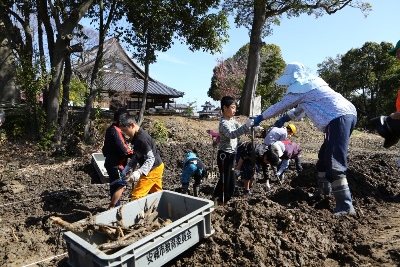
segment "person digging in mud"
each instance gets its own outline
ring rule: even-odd
[[[234,173],[236,152],[238,141],[238,137],[250,131],[251,126],[253,126],[253,119],[249,118],[244,125],[240,125],[234,118],[237,105],[236,100],[231,96],[225,96],[221,98],[221,110],[222,114],[220,119],[219,128],[220,142],[218,148],[217,159],[217,163],[220,175],[219,179],[213,193],[213,196],[216,201],[223,204],[231,199],[234,193],[236,185],[236,177]]]
[[[264,139],[264,143],[267,147],[277,141],[281,141],[289,139],[288,138],[296,133],[297,129],[294,124],[289,124],[285,127],[279,127],[273,126],[269,128],[266,132],[266,135]]]
[[[135,152],[132,158],[122,171],[121,175],[127,182],[132,183],[136,182],[131,194],[133,200],[138,199],[145,196],[149,193],[153,193],[162,190],[162,177],[164,169],[164,164],[161,159],[160,154],[154,141],[150,135],[137,124],[134,116],[127,114],[122,114],[119,119],[119,126],[124,133],[130,138],[134,152]],[[133,169],[133,173],[128,176],[129,169]],[[137,164],[139,164],[139,168],[136,169]]]
[[[254,184],[255,180],[255,172],[259,172],[260,169],[262,169],[263,176],[265,180],[269,183],[269,167],[268,163],[263,160],[264,157],[265,147],[263,144],[257,143],[254,144],[255,148],[255,169],[253,172],[252,152],[253,154],[253,145],[251,141],[247,141],[249,142],[244,142],[238,145],[236,159],[237,163],[235,171],[236,177],[240,176],[243,180],[244,186],[244,195],[252,195],[251,188]]]
[[[195,178],[194,179],[193,190],[193,196],[197,197],[200,189],[200,185],[202,181],[202,179],[207,177],[207,170],[202,162],[196,154],[198,152],[194,149],[194,150],[188,152],[185,159],[183,163],[182,172],[180,181],[182,185],[182,189],[181,193],[187,194],[191,177]]]
[[[314,75],[302,64],[297,62],[287,64],[284,73],[275,83],[288,86],[285,94],[281,101],[271,106],[260,115],[253,120],[256,127],[263,120],[273,117],[290,109],[288,112],[275,122],[275,126],[280,127],[286,122],[293,120],[300,120],[303,116],[308,116],[315,126],[321,131],[325,133],[324,141],[319,150],[317,165],[318,177],[318,192],[312,196],[315,198],[324,195],[329,195],[332,191],[336,201],[336,206],[333,213],[338,216],[350,214],[355,215],[350,189],[347,182],[346,173],[348,165],[347,159],[347,155],[350,136],[357,122],[357,112],[355,106],[340,94],[331,89],[327,83],[322,79]]]
[[[113,122],[106,131],[102,152],[105,158],[105,162],[104,165],[109,176],[110,186],[110,192],[111,200],[109,205],[109,209],[116,207],[120,205],[120,200],[121,196],[127,185],[125,180],[121,179],[121,172],[126,164],[128,158],[133,156],[133,152],[130,147],[126,144],[126,140],[119,127],[118,128],[118,123],[120,115],[127,112],[126,110],[121,108],[114,112]]]
[[[271,145],[268,146],[264,158],[265,162],[269,163],[273,168],[277,170],[275,173],[276,178],[282,183],[284,179],[284,172],[289,168],[290,160],[294,160],[296,168],[298,174],[302,172],[303,168],[301,162],[301,153],[302,149],[298,144],[289,140],[284,140],[282,141],[277,141]],[[269,183],[266,183],[265,187],[268,191],[270,188]]]

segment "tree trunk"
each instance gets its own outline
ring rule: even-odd
[[[59,16],[60,17],[66,14],[59,14],[56,8],[52,9],[52,14],[56,19],[57,33],[58,31],[56,43],[53,48],[53,57],[51,61],[51,70],[52,75],[50,84],[49,86],[48,101],[46,109],[47,121],[46,120],[47,132],[54,126],[57,126],[57,122],[59,109],[60,85],[63,65],[66,56],[71,52],[70,41],[73,37],[72,31],[77,27],[80,20],[85,14],[92,4],[93,0],[84,0],[75,10],[71,10],[67,18],[63,18],[63,23],[61,24]],[[53,42],[49,42],[49,48],[52,43]],[[53,38],[51,36],[47,38]]]
[[[261,40],[263,26],[264,26],[266,17],[265,14],[266,10],[264,5],[255,0],[254,7],[254,17],[252,25],[250,40],[249,53],[246,74],[245,82],[243,90],[241,96],[239,106],[239,115],[251,116],[258,115],[256,114],[249,114],[252,109],[252,100],[255,95],[255,91],[257,84],[258,80],[258,76],[260,65],[260,57],[262,45],[262,38]]]
[[[138,125],[141,125],[143,121],[144,117],[144,112],[146,107],[147,97],[148,86],[149,76],[149,64],[150,66],[149,59],[149,55],[151,47],[151,43],[150,38],[148,35],[147,42],[147,49],[145,60],[145,75],[143,92],[142,99],[142,105],[139,113],[138,122],[137,120]]]
[[[18,88],[16,82],[16,76],[15,59],[11,45],[10,40],[6,34],[7,30],[7,26],[2,22],[0,16],[0,56],[1,60],[0,65],[0,101],[11,102],[19,102],[20,97],[19,96]]]
[[[47,108],[46,106],[47,119],[46,121],[47,131],[57,126],[58,117],[59,109],[60,87],[63,66],[65,60],[65,56],[69,42],[69,40],[59,37],[56,42],[54,49],[53,60],[52,65],[52,69],[51,73],[52,73],[51,81],[49,87]]]
[[[105,33],[102,26],[100,26],[100,33],[99,44],[95,62],[92,72],[91,80],[89,88],[90,92],[89,96],[86,101],[84,111],[83,123],[84,127],[84,139],[87,143],[90,139],[90,122],[91,110],[95,99],[100,89],[95,85],[102,60],[103,60],[103,46],[105,37]]]
[[[68,119],[68,108],[69,100],[70,84],[72,73],[72,69],[71,64],[70,57],[66,57],[65,60],[64,72],[63,89],[63,95],[62,99],[61,108],[60,125],[58,129],[58,133],[56,135],[56,142],[60,142],[62,139],[62,135],[65,131]]]
[[[111,7],[109,11],[107,20],[105,24],[103,23],[104,19],[104,5],[103,1],[99,1],[100,10],[99,15],[100,19],[99,20],[99,45],[94,66],[92,73],[90,84],[89,88],[90,92],[89,96],[86,101],[85,106],[85,111],[83,120],[84,128],[84,141],[87,142],[90,140],[90,121],[91,111],[95,98],[101,88],[95,87],[95,82],[96,82],[103,58],[103,46],[106,35],[114,16],[116,8],[118,4],[118,1],[112,1]]]

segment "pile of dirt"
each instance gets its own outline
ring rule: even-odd
[[[236,195],[225,206],[216,206],[212,216],[212,223],[215,233],[184,252],[178,257],[170,261],[166,266],[400,266],[399,236],[400,214],[397,204],[390,197],[400,192],[397,148],[382,149],[382,138],[374,134],[357,131],[352,135],[349,150],[349,160],[348,179],[357,213],[355,217],[334,217],[331,212],[335,206],[334,197],[312,202],[307,196],[316,190],[316,175],[315,166],[318,150],[324,136],[316,130],[308,120],[296,123],[298,134],[291,139],[300,144],[304,153],[303,172],[298,176],[292,165],[283,184],[273,181],[271,191],[265,192],[263,188],[263,179],[259,174],[251,196],[243,196],[240,179]],[[15,143],[5,140],[0,142],[0,152],[3,156],[0,160],[0,242],[2,246],[0,253],[0,266],[68,266],[66,245],[59,227],[50,223],[50,216],[57,216],[69,222],[74,222],[105,211],[109,203],[108,184],[102,184],[91,162],[91,153],[100,151],[102,141],[100,137],[94,146],[82,146],[85,154],[80,157],[50,157],[51,153],[39,151],[32,143]],[[180,165],[187,151],[194,148],[207,166],[215,165],[215,150],[212,146],[211,136],[206,133],[207,129],[218,130],[218,120],[202,120],[179,117],[149,117],[143,127],[149,127],[157,120],[163,120],[169,132],[169,141],[158,145],[165,165],[163,189],[174,190],[180,187]],[[202,183],[200,197],[210,199],[217,179],[211,177]],[[124,194],[122,199],[125,203],[129,201],[129,189]],[[246,118],[237,118],[243,123]],[[256,142],[263,142],[260,137]],[[246,135],[243,140],[250,139]]]

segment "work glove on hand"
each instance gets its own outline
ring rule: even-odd
[[[121,175],[122,177],[126,177],[126,176],[130,169],[130,166],[126,165],[122,171],[121,170]]]
[[[141,175],[140,171],[137,170],[135,171],[128,177],[125,176],[125,180],[130,183],[133,183],[139,181]]]
[[[246,126],[249,128],[253,126],[254,124],[254,120],[252,118],[248,118],[246,122]]]
[[[289,116],[287,115],[285,115],[283,116],[274,123],[274,126],[277,127],[281,128],[284,124],[284,123],[289,121],[291,120]]]
[[[254,120],[254,126],[259,126],[260,122],[263,120],[263,116],[261,115],[259,115],[255,117]]]
[[[284,181],[284,176],[285,178],[284,173],[277,172],[275,175],[277,180],[281,183]]]
[[[256,133],[262,132],[263,128],[264,127],[258,126],[256,126],[255,125],[254,130]]]

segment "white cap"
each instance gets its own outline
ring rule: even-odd
[[[303,64],[297,62],[288,63],[283,74],[276,82],[279,85],[289,85],[293,83],[299,78],[303,76],[303,72],[304,74],[306,71],[306,69]]]
[[[278,141],[274,142],[271,146],[271,150],[276,152],[279,158],[283,155],[283,153],[285,150],[285,146],[281,141]]]
[[[302,64],[297,62],[292,62],[287,65],[285,69],[284,73],[276,82],[277,84],[282,85],[290,85],[287,89],[286,94],[290,93],[294,93],[298,94],[301,93],[305,93],[311,90],[316,89],[323,86],[328,86],[328,84],[321,78],[311,73],[309,69]]]

